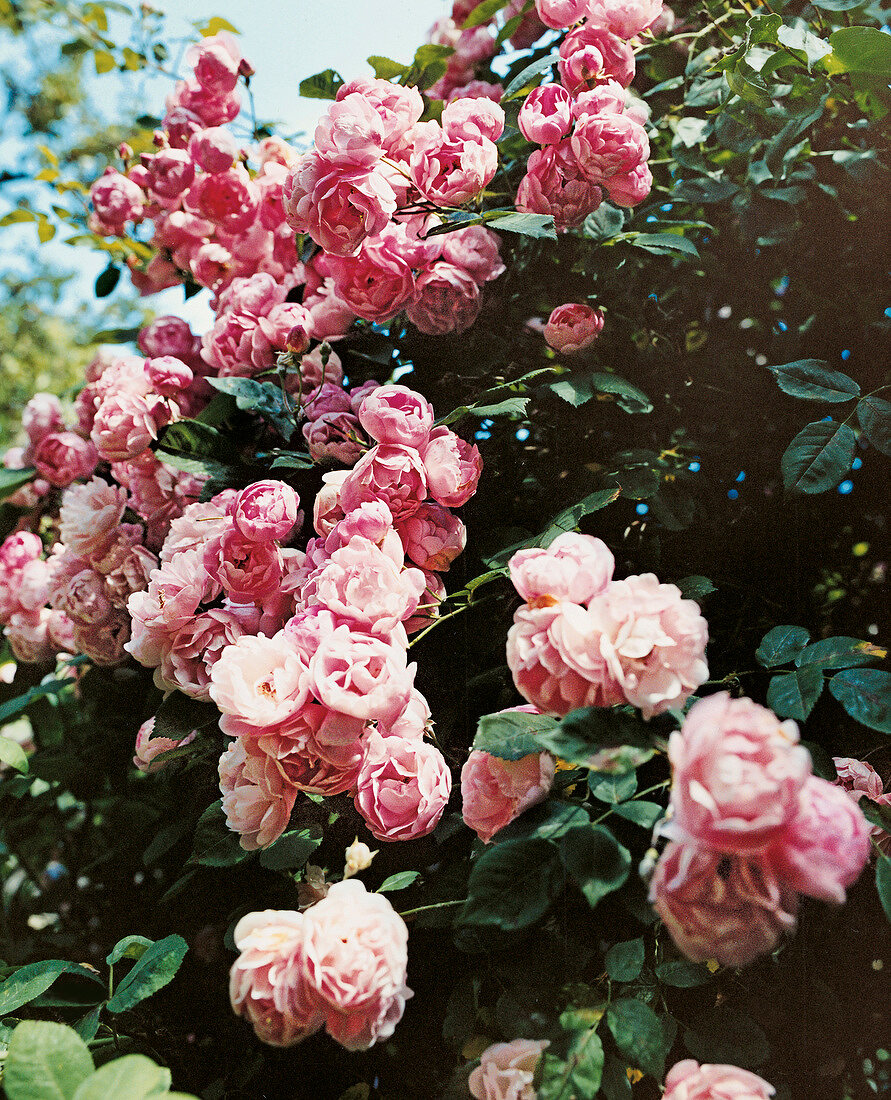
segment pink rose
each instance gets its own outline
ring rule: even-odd
[[[322,638],[310,662],[310,681],[314,695],[333,710],[367,720],[393,721],[404,710],[410,699],[416,665],[407,665],[406,644],[356,632],[343,624]]]
[[[617,205],[631,208],[638,204],[648,197],[652,186],[652,176],[647,164],[641,164],[627,173],[618,173],[607,178],[604,184],[611,200]]]
[[[769,850],[767,857],[778,876],[793,889],[822,900],[843,904],[846,898],[845,888],[853,884],[869,859],[871,828],[859,807],[842,788],[810,775],[799,792],[797,811]]]
[[[604,319],[602,311],[582,303],[567,303],[555,308],[552,312],[545,327],[544,334],[548,345],[556,350],[565,354],[573,354],[591,345],[603,329]]]
[[[588,22],[567,34],[560,46],[558,63],[561,83],[573,95],[607,79],[614,79],[625,88],[634,79],[635,67],[634,54],[629,44],[606,30]]]
[[[485,843],[489,843],[494,835],[526,810],[545,799],[553,783],[555,772],[555,760],[548,752],[534,753],[515,760],[504,760],[479,750],[473,750],[461,770],[462,815],[465,822]]]
[[[279,588],[282,577],[282,562],[280,550],[274,542],[258,542],[246,537],[234,526],[205,544],[202,561],[209,577],[220,585],[233,602],[243,604],[261,603],[272,596]]]
[[[64,432],[65,426],[59,399],[55,395],[48,393],[36,393],[27,403],[22,414],[22,427],[28,436],[31,446],[37,446],[46,435],[53,433]]]
[[[158,395],[141,396],[119,391],[106,397],[98,407],[91,433],[91,439],[101,458],[112,463],[120,462],[137,457],[147,450],[163,426],[179,418],[179,410],[176,403]]]
[[[597,209],[602,200],[601,188],[584,177],[576,161],[567,138],[555,145],[551,145],[532,153],[527,164],[527,173],[519,185],[516,200],[517,210],[554,216],[556,228],[563,230],[582,223],[587,214]]]
[[[397,444],[420,449],[427,442],[434,423],[434,413],[432,405],[421,395],[401,385],[391,384],[377,387],[363,399],[358,414],[359,420],[366,432],[379,443]]]
[[[415,293],[415,280],[411,269],[402,257],[382,241],[368,240],[362,246],[356,256],[331,256],[330,265],[337,294],[358,317],[381,323],[390,319],[413,300]]]
[[[521,131],[528,141],[542,145],[554,144],[567,136],[572,126],[572,99],[568,92],[559,84],[551,83],[534,88],[526,98],[519,112],[518,123]]]
[[[693,845],[672,841],[662,854],[650,884],[650,899],[680,951],[692,961],[704,961],[714,958],[726,966],[745,966],[759,956],[773,950],[782,934],[795,929],[797,898],[793,890],[786,889],[763,860],[713,852]]]
[[[372,731],[367,740],[364,760],[358,774],[355,805],[374,837],[382,841],[412,840],[427,835],[435,828],[447,805],[451,790],[451,775],[441,752],[432,744],[416,738],[406,739],[391,735],[386,737]]]
[[[54,613],[46,608],[35,611],[14,611],[9,617],[3,632],[16,659],[23,663],[39,664],[53,660],[56,650],[49,631],[50,619]]]
[[[416,187],[430,201],[442,206],[459,206],[471,200],[485,188],[494,176],[498,163],[497,148],[487,136],[472,141],[465,138],[453,139],[435,123],[418,124],[413,133],[419,131],[414,142],[411,158],[411,176]]]
[[[494,142],[502,136],[505,123],[504,109],[496,102],[485,97],[465,98],[450,99],[443,111],[441,121],[442,127],[449,141],[470,141],[477,142],[484,138]]]
[[[659,17],[663,10],[662,0],[608,0],[586,0],[588,11],[588,21],[605,28],[620,38],[629,39],[639,34],[650,26]]]
[[[125,224],[129,221],[138,222],[142,220],[144,205],[147,199],[141,188],[134,182],[109,166],[103,175],[90,188],[90,198],[98,223],[95,229],[103,235],[124,236]]]
[[[336,524],[344,515],[344,510],[340,501],[340,496],[343,484],[352,471],[346,470],[336,470],[323,474],[322,479],[323,483],[315,499],[313,507],[313,528],[321,537],[329,534]],[[375,499],[372,495],[367,499]]]
[[[467,330],[477,318],[481,305],[479,288],[475,279],[463,269],[445,261],[439,261],[420,273],[415,283],[415,300],[406,307],[406,316],[422,332],[429,335],[442,335],[452,332],[459,334]]]
[[[236,87],[242,57],[239,45],[231,35],[225,32],[221,32],[203,39],[189,48],[185,57],[186,63],[193,67],[196,81],[204,88],[222,95],[229,93]]]
[[[190,156],[199,167],[211,174],[228,171],[239,157],[239,148],[231,132],[224,127],[210,127],[191,136],[188,147]]]
[[[227,233],[237,234],[246,231],[256,219],[260,200],[260,190],[243,166],[237,165],[228,171],[200,176],[186,194],[185,205],[188,210],[206,219]]]
[[[156,685],[168,690],[175,689],[192,698],[210,702],[210,674],[223,649],[238,642],[241,637],[257,635],[260,625],[260,613],[257,608],[235,606],[230,609],[215,607],[195,616],[192,620],[175,633],[162,640],[154,678]],[[143,659],[134,647],[131,651],[141,660]]]
[[[538,17],[547,27],[554,29],[562,29],[568,27],[582,19],[587,14],[588,0],[535,0],[535,6]]]
[[[408,933],[405,924],[384,895],[368,892],[358,879],[351,879],[330,885],[327,896],[309,909],[305,915],[301,976],[303,985],[310,993],[329,1035],[348,1050],[364,1050],[392,1034],[404,1011],[405,1001],[413,995],[406,983]]]
[[[290,535],[297,520],[299,509],[299,496],[292,487],[279,480],[264,480],[252,484],[239,492],[231,509],[234,523],[244,537],[252,541],[261,542],[273,540],[286,541]]]
[[[164,396],[175,396],[190,387],[194,379],[193,371],[178,358],[171,356],[163,356],[145,360],[145,370],[153,389],[158,393]]]
[[[477,447],[466,442],[445,426],[432,430],[429,441],[422,452],[422,456],[429,494],[441,505],[451,508],[459,507],[464,504],[474,495],[482,470],[483,463]]]
[[[613,175],[626,176],[646,162],[649,155],[649,140],[645,129],[627,114],[584,115],[577,124],[569,142],[583,174],[594,183],[603,184]]]
[[[308,698],[309,688],[306,665],[283,631],[271,637],[245,635],[234,644],[225,647],[211,672],[210,696],[224,714],[231,715],[254,726],[265,727],[280,723],[299,711]]]
[[[188,189],[195,178],[196,167],[188,152],[182,149],[167,148],[161,150],[156,154],[142,154],[142,166],[147,170],[147,182],[150,198],[163,207],[171,208],[180,206],[181,197]]]
[[[78,478],[89,476],[95,468],[98,459],[94,445],[73,432],[63,431],[50,433],[43,438],[34,450],[33,463],[40,477],[57,487],[65,488]]]
[[[540,19],[534,6],[526,12],[527,0],[510,0],[504,11],[504,20],[508,21],[517,16],[521,16],[521,21],[509,40],[512,46],[517,50],[523,50],[528,49],[537,42],[548,29]]]
[[[535,1100],[536,1095],[533,1083],[536,1066],[543,1052],[550,1043],[546,1040],[515,1039],[508,1043],[493,1044],[482,1052],[479,1066],[474,1069],[468,1078],[468,1088],[474,1100]]]
[[[473,226],[449,233],[438,239],[443,240],[442,249],[442,259],[465,271],[480,285],[496,278],[504,272],[505,266],[501,261],[499,253],[500,242],[497,235],[483,226]]]
[[[570,532],[558,536],[547,549],[536,547],[515,552],[508,564],[512,582],[520,595],[526,600],[532,602],[543,596],[584,605],[604,592],[612,577],[615,564],[613,556],[603,541],[592,536]]]
[[[466,528],[459,518],[443,507],[434,503],[425,503],[412,515],[402,520],[398,527],[398,533],[404,547],[405,556],[423,569],[433,571],[448,571],[450,564],[463,552],[466,542]]]
[[[780,722],[772,712],[746,698],[732,699],[725,691],[698,701],[690,708],[680,732],[672,733],[669,743],[669,758],[673,768],[672,805],[675,811],[671,827],[719,851],[737,854],[760,851],[780,838],[798,812],[801,792],[811,774],[811,761],[807,750],[798,744],[798,728],[791,720]]]
[[[850,794],[856,802],[864,793],[872,800],[876,800],[883,793],[883,784],[881,778],[874,768],[869,763],[852,758],[834,758],[834,762],[837,772],[837,784]]]
[[[56,609],[64,611],[76,625],[96,626],[106,621],[112,613],[112,607],[107,597],[103,576],[88,567],[71,577],[66,588],[63,603]]]
[[[317,126],[315,132],[315,148],[326,163],[339,169],[371,169],[381,156],[384,137],[383,122],[380,115],[361,93],[355,92],[338,98],[330,107]]]
[[[362,442],[359,419],[347,412],[328,412],[306,423],[302,426],[302,433],[313,461],[319,463],[333,461],[348,466],[354,465],[367,450],[367,445]]]
[[[83,556],[99,550],[121,520],[127,500],[127,490],[118,485],[110,484],[95,476],[86,484],[69,486],[63,494],[60,511],[60,540],[74,553]]]
[[[96,664],[102,666],[112,666],[124,660],[127,655],[125,647],[130,637],[131,629],[131,620],[126,612],[114,609],[108,617],[98,624],[90,625],[74,623],[74,640],[77,652],[84,653]]]
[[[239,846],[248,851],[266,848],[279,838],[287,826],[297,793],[296,788],[286,778],[275,760],[262,751],[251,739],[237,738],[220,757],[219,770],[222,805],[228,827],[240,835]]]
[[[383,146],[388,151],[399,142],[404,133],[420,119],[424,108],[422,96],[414,86],[402,87],[384,79],[361,78],[347,83],[338,89],[337,100],[341,101],[356,93],[379,114],[383,127]]]
[[[194,731],[181,740],[162,737],[152,737],[155,721],[153,716],[141,725],[137,733],[133,763],[141,771],[147,774],[155,773],[165,767],[166,761],[156,761],[156,757],[175,748],[188,745],[195,739],[198,731]]]
[[[427,495],[428,481],[426,467],[416,449],[396,444],[381,443],[369,450],[351,471],[341,486],[340,503],[344,512],[348,513],[366,501],[382,500],[388,507],[396,522],[416,512]]]
[[[748,1100],[767,1100],[775,1094],[775,1089],[767,1082],[749,1071],[730,1065],[699,1065],[694,1059],[686,1059],[672,1066],[666,1077],[665,1090],[662,1100]]]

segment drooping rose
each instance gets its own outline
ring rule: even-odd
[[[451,789],[451,774],[441,753],[433,744],[415,738],[405,739],[395,736],[383,737],[374,731],[367,740],[365,756],[357,778],[356,807],[374,837],[383,841],[411,840],[427,835],[434,829],[446,807]]]

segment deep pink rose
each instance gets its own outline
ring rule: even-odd
[[[472,1071],[468,1079],[468,1086],[471,1096],[478,1100],[535,1100],[535,1091],[533,1085],[535,1070],[542,1053],[550,1043],[546,1040],[515,1039],[510,1042],[493,1044],[482,1052],[479,1066]]]
[[[194,380],[193,372],[184,362],[173,356],[163,356],[147,359],[145,365],[145,370],[154,390],[164,396],[177,396],[184,390],[188,389]]]
[[[253,483],[240,491],[232,507],[233,521],[244,537],[252,541],[262,542],[271,540],[286,541],[290,535],[297,520],[299,509],[299,496],[292,487],[279,480],[266,480]]]
[[[206,544],[203,553],[203,565],[211,579],[220,585],[233,602],[243,604],[262,603],[278,590],[282,577],[282,562],[280,550],[274,542],[259,542],[245,537],[239,529],[234,526]]]
[[[552,83],[539,86],[532,90],[526,98],[520,110],[518,122],[520,129],[529,142],[542,145],[554,144],[564,138],[570,131],[572,124],[572,98],[560,84]]]
[[[652,186],[652,176],[647,164],[641,164],[627,173],[617,173],[609,177],[604,181],[604,185],[612,201],[617,205],[631,208],[638,204],[648,197]]]
[[[573,354],[591,345],[603,329],[604,319],[602,311],[583,303],[566,303],[553,310],[545,326],[544,335],[549,346],[564,354]]]
[[[368,451],[343,481],[340,492],[340,504],[344,512],[348,513],[366,501],[382,500],[388,507],[396,522],[415,512],[427,495],[427,474],[418,452],[413,448],[395,444],[381,443]]]
[[[634,78],[635,68],[634,54],[629,44],[603,28],[586,23],[567,34],[560,46],[558,61],[561,83],[573,95],[607,79],[613,79],[626,88]]]
[[[259,189],[242,165],[237,165],[228,171],[201,176],[188,191],[185,204],[188,209],[211,222],[227,233],[237,234],[242,233],[250,227],[257,216],[260,198]]]
[[[592,536],[570,532],[558,536],[547,548],[534,547],[516,552],[508,563],[512,582],[520,595],[527,601],[534,601],[543,596],[584,605],[603,592],[611,579],[615,564],[613,556],[603,541]]]
[[[798,742],[798,728],[792,720],[781,722],[771,711],[745,698],[733,699],[725,691],[698,701],[690,709],[680,731],[670,735],[669,757],[673,770],[672,803],[674,814],[671,827],[719,851],[737,854],[760,851],[779,839],[799,811],[799,796],[811,772],[810,755]]]
[[[146,198],[141,188],[134,182],[109,166],[104,173],[91,187],[90,198],[99,224],[95,228],[103,235],[124,236],[126,221],[141,222]]]
[[[191,158],[205,171],[212,174],[228,171],[239,157],[239,148],[231,131],[224,127],[210,127],[191,136],[188,147]]]
[[[588,214],[597,209],[603,199],[600,187],[584,178],[572,152],[568,138],[554,145],[548,146],[533,153],[527,162],[527,172],[519,186],[516,198],[517,210],[554,216],[556,228],[563,230],[581,223]]]
[[[242,57],[239,45],[231,35],[224,31],[203,39],[189,48],[185,57],[186,63],[193,67],[195,78],[202,87],[220,94],[230,93],[236,87]]]
[[[97,449],[91,442],[72,432],[63,431],[50,433],[43,438],[34,450],[33,463],[40,477],[57,487],[64,488],[70,485],[76,479],[88,476],[94,470],[98,460]]]
[[[416,187],[429,201],[446,206],[459,206],[471,200],[485,188],[494,176],[498,162],[497,148],[489,138],[484,137],[474,140],[463,138],[452,140],[437,123],[419,124],[412,133],[419,131],[413,147],[411,159],[411,175]]]
[[[318,463],[333,461],[348,466],[354,465],[365,452],[368,447],[362,441],[360,425],[358,419],[349,412],[330,412],[305,423],[302,428],[302,433],[313,461]]]
[[[483,463],[477,447],[468,443],[445,426],[432,430],[429,441],[422,452],[423,461],[429,493],[437,503],[450,508],[460,507],[474,495],[482,471]]]
[[[644,127],[625,114],[604,114],[600,115],[584,115],[577,124],[569,141],[583,174],[594,183],[603,184],[613,175],[626,176],[646,162],[649,155],[649,140]]]
[[[773,950],[783,933],[793,931],[796,925],[797,895],[780,882],[763,858],[725,855],[689,844],[672,841],[661,855],[650,884],[650,899],[680,951],[692,961],[705,961],[713,958],[727,966],[745,966],[759,956]]]
[[[473,750],[461,770],[462,815],[465,822],[485,843],[489,843],[494,835],[526,810],[545,799],[553,783],[555,772],[555,760],[548,752],[534,753],[515,760],[501,759],[479,750]]]
[[[431,833],[445,810],[451,790],[451,774],[441,752],[432,744],[416,738],[406,739],[396,736],[383,737],[375,731],[367,738],[365,755],[357,780],[356,808],[377,840],[394,841],[415,839]]]
[[[415,283],[415,300],[407,306],[406,313],[409,320],[422,332],[429,335],[442,335],[452,332],[459,334],[467,330],[477,318],[481,305],[479,288],[475,279],[463,269],[445,261],[439,261],[420,273]]]
[[[315,697],[333,710],[367,720],[393,721],[404,710],[410,699],[416,665],[407,665],[406,644],[356,632],[343,624],[322,638],[310,662],[310,682]]]
[[[331,256],[330,264],[337,294],[358,317],[380,323],[390,319],[413,300],[415,293],[415,280],[411,269],[403,258],[383,243],[376,240],[367,240],[355,256]]]
[[[173,208],[180,205],[181,197],[189,188],[195,178],[196,167],[189,153],[182,149],[167,148],[161,150],[156,154],[142,154],[142,164],[148,171],[147,183],[150,199],[164,207]]]
[[[775,1094],[775,1089],[768,1082],[748,1071],[731,1065],[699,1064],[694,1059],[686,1059],[672,1066],[666,1077],[665,1090],[662,1100],[767,1100]]]
[[[434,412],[430,403],[420,394],[401,385],[391,384],[377,387],[364,398],[358,412],[359,420],[366,432],[379,443],[398,444],[419,449],[427,442],[434,423]]]
[[[588,0],[535,0],[535,6],[538,17],[547,27],[554,29],[562,29],[568,27],[577,22],[587,14]]]

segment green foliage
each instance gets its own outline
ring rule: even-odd
[[[56,1023],[25,1020],[14,1029],[4,1067],[3,1085],[9,1100],[73,1100],[80,1087],[94,1072],[93,1060],[85,1043],[72,1029]]]
[[[187,945],[181,936],[174,934],[151,944],[138,958],[135,964],[128,973],[118,984],[113,995],[107,1004],[108,1011],[114,1013],[127,1011],[169,983],[177,972],[187,951]]]

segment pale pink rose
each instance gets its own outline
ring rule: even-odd
[[[283,631],[271,637],[245,635],[232,645],[225,647],[211,670],[210,696],[222,712],[258,727],[271,726],[280,723],[299,711],[308,698],[309,685],[306,665]]]
[[[836,783],[846,791],[856,801],[865,794],[870,800],[875,800],[883,793],[883,785],[882,780],[878,773],[869,763],[853,758],[833,758],[837,773]]]
[[[796,925],[797,895],[780,883],[764,859],[724,854],[673,840],[662,854],[651,881],[649,897],[679,950],[692,961],[716,959],[724,966],[743,966],[774,949],[783,933],[793,931]]]
[[[538,17],[547,27],[554,29],[562,29],[568,27],[582,19],[587,14],[588,0],[535,0],[535,6]]]
[[[222,794],[222,805],[228,827],[240,835],[239,846],[248,851],[266,848],[281,836],[287,826],[297,793],[296,789],[286,778],[277,763],[258,747],[253,739],[238,738],[223,752],[219,762],[220,789]]]
[[[604,320],[602,311],[583,303],[566,303],[555,308],[550,315],[544,330],[545,339],[549,346],[564,354],[573,354],[591,345],[603,330]]]
[[[195,78],[202,87],[223,94],[231,92],[236,86],[242,58],[241,50],[235,38],[225,31],[212,35],[189,47],[185,57],[185,62],[194,69]]]
[[[405,739],[419,739],[423,738],[428,729],[431,718],[431,711],[426,699],[417,688],[413,686],[408,705],[396,719],[388,722],[377,722],[377,732],[384,737],[394,736]]]
[[[797,811],[777,837],[766,855],[776,873],[787,885],[800,892],[823,900],[843,904],[846,898],[845,889],[855,882],[869,859],[871,828],[859,807],[842,788],[810,775],[799,792]]]
[[[197,731],[193,731],[183,739],[179,740],[163,737],[152,737],[155,721],[153,716],[141,725],[137,733],[133,763],[141,771],[147,774],[155,773],[163,768],[167,762],[155,760],[157,756],[181,746],[185,746],[191,743],[197,735]]]
[[[33,463],[39,476],[56,487],[65,488],[77,479],[90,475],[99,461],[94,445],[73,432],[63,431],[50,433],[43,437],[34,450]]]
[[[673,768],[672,803],[674,814],[671,827],[721,852],[736,853],[756,852],[779,840],[799,810],[800,794],[812,771],[808,751],[798,743],[798,728],[792,720],[781,722],[771,711],[745,698],[732,699],[726,691],[698,701],[688,712],[680,732],[672,733],[669,743],[669,759]]]
[[[366,320],[382,323],[390,319],[414,300],[415,282],[413,273],[407,262],[383,241],[368,239],[361,247],[356,256],[332,255],[329,262],[337,294],[356,315]]]
[[[233,1011],[249,1020],[258,1038],[269,1045],[284,1047],[294,1045],[320,1029],[324,1021],[313,991],[305,988],[302,967],[306,917],[297,911],[266,911],[243,916],[234,929],[234,943],[240,954],[230,970],[229,993]]]
[[[567,532],[557,537],[547,549],[538,547],[517,551],[508,563],[512,583],[522,597],[530,602],[547,595],[555,600],[566,600],[579,604],[586,604],[594,597],[603,593],[611,580],[615,564],[613,555],[602,540],[589,535]]]
[[[188,147],[190,156],[199,167],[211,174],[228,171],[239,156],[239,147],[230,131],[224,127],[210,127],[191,136]]]
[[[527,162],[527,172],[519,186],[516,198],[517,210],[553,216],[556,227],[561,230],[580,224],[589,213],[597,209],[603,199],[600,187],[584,178],[572,152],[568,138],[533,153]]]
[[[374,731],[368,738],[363,762],[358,774],[355,805],[375,839],[383,841],[411,840],[427,835],[435,828],[447,805],[451,789],[451,775],[441,752],[432,744],[416,738],[406,739],[391,735],[384,737]]]
[[[583,174],[594,183],[605,185],[609,178],[616,175],[624,177],[646,163],[649,153],[649,140],[645,129],[627,114],[605,114],[601,115],[584,115],[577,124],[570,139],[571,146]]]
[[[196,616],[169,638],[160,655],[154,678],[156,685],[164,690],[176,689],[189,697],[210,702],[211,670],[225,648],[238,642],[241,637],[257,635],[261,625],[260,610],[254,607],[232,606],[220,608],[212,608]]]
[[[55,395],[48,393],[36,393],[27,403],[22,414],[22,427],[28,436],[31,446],[36,446],[47,434],[65,431],[65,426],[60,401]]]
[[[457,99],[473,99],[484,98],[489,99],[498,104],[504,95],[504,86],[500,83],[496,83],[480,80],[472,80],[467,83],[454,87],[445,97],[445,102],[450,103]]]
[[[619,115],[624,113],[626,105],[626,90],[617,81],[609,79],[587,90],[581,91],[572,102],[572,117],[577,120],[581,120],[590,115],[602,115],[606,114]]]
[[[647,198],[652,187],[652,176],[647,164],[641,164],[626,174],[618,173],[609,177],[604,181],[604,185],[612,201],[617,205],[631,208],[643,201]]]
[[[518,692],[545,714],[562,715],[585,706],[609,707],[623,701],[622,689],[611,675],[606,661],[599,652],[596,636],[592,635],[583,609],[577,605],[555,601],[548,597],[541,597],[532,604],[518,608],[507,638],[507,661]]]
[[[179,410],[176,403],[159,395],[133,395],[119,391],[105,398],[98,407],[91,432],[91,439],[100,457],[111,463],[120,462],[135,458],[144,452],[157,437],[160,429],[168,423],[179,418]]]
[[[383,147],[388,151],[396,145],[408,129],[419,121],[424,109],[423,99],[417,88],[412,86],[402,87],[384,79],[362,78],[351,81],[338,89],[337,100],[341,101],[354,94],[359,94],[365,102],[376,110],[383,124]]]
[[[16,659],[21,662],[35,664],[49,662],[54,656],[56,651],[49,632],[49,624],[52,613],[47,607],[34,611],[12,611],[3,632]]]
[[[705,1064],[699,1065],[694,1059],[686,1059],[672,1066],[666,1077],[665,1090],[662,1100],[767,1100],[775,1094],[775,1089],[767,1082],[749,1071],[730,1065]]]
[[[328,1034],[348,1050],[364,1050],[391,1035],[403,1014],[405,1003],[413,994],[406,984],[408,932],[404,922],[384,895],[367,892],[361,881],[353,878],[331,885],[326,896],[305,913],[301,976],[321,1014]]]
[[[104,235],[124,236],[125,225],[128,221],[141,222],[146,197],[141,188],[134,182],[109,166],[103,174],[90,188],[90,200],[98,220],[97,231]]]
[[[426,467],[416,449],[402,445],[381,443],[369,450],[350,472],[342,484],[340,494],[340,504],[345,514],[368,501],[380,500],[384,502],[397,522],[417,511],[427,494],[428,489]]]
[[[504,109],[496,102],[485,97],[463,98],[451,98],[443,111],[441,121],[442,127],[449,141],[480,141],[483,137],[495,142],[503,135],[505,121]]]
[[[405,633],[400,644],[398,632],[393,634],[394,641],[355,632],[343,624],[322,638],[309,664],[312,692],[320,701],[333,710],[367,720],[393,721],[404,710],[410,699],[416,665],[407,665]]]
[[[395,566],[400,569],[404,563],[405,553],[400,538],[394,532],[392,514],[384,501],[374,500],[362,503],[358,508],[354,509],[338,522],[325,541],[325,553],[329,556],[342,547],[348,545],[351,539],[358,537],[368,540],[389,557]]]
[[[411,156],[411,176],[415,185],[427,199],[441,206],[459,206],[471,200],[483,190],[493,178],[498,164],[497,146],[485,136],[474,140],[463,138],[453,139],[436,123],[419,123],[411,133],[415,138]]]
[[[35,558],[25,564],[22,568],[16,588],[16,594],[19,605],[25,611],[38,611],[48,602],[53,569],[49,562],[41,558]]]
[[[504,272],[505,266],[501,261],[499,253],[500,242],[498,236],[483,226],[472,226],[467,228],[446,234],[439,238],[434,238],[442,241],[442,258],[449,263],[465,271],[480,285],[496,278]]]
[[[629,39],[639,34],[654,23],[663,11],[663,0],[586,0],[588,11],[588,22],[602,26],[620,38]]]
[[[494,835],[526,810],[545,799],[553,783],[555,772],[555,760],[548,752],[534,753],[515,760],[504,760],[479,750],[473,750],[461,770],[462,815],[465,822],[485,843],[489,843]]]
[[[483,463],[477,447],[466,442],[448,428],[440,427],[432,430],[429,441],[422,452],[423,462],[429,494],[442,506],[452,508],[459,507],[467,502],[475,493],[482,470]]]
[[[363,758],[364,746],[362,738],[366,730],[366,721],[337,712],[311,700],[288,720],[274,727],[255,729],[231,719],[223,718],[220,728],[229,733],[238,733],[244,738],[256,741],[258,748],[275,760],[283,775],[297,790],[328,796],[355,791],[357,775]]]
[[[316,496],[313,507],[313,528],[321,536],[327,536],[344,515],[344,511],[340,501],[340,496],[343,484],[352,471],[348,470],[336,470],[323,474],[323,484]],[[367,499],[377,499],[370,495]]]
[[[286,541],[296,524],[299,510],[299,496],[292,487],[279,480],[264,480],[251,484],[239,492],[232,506],[232,515],[235,524],[244,537],[252,541],[261,542],[273,540]]]
[[[159,556],[162,562],[168,561],[180,551],[202,549],[205,544],[228,529],[232,524],[232,520],[227,514],[227,510],[236,500],[237,490],[226,490],[207,502],[188,504],[181,515],[173,519]]]
[[[442,506],[429,502],[424,504],[412,515],[402,520],[397,529],[407,557],[423,569],[433,571],[448,571],[450,564],[463,552],[466,542],[466,528],[460,519]]]
[[[493,1044],[482,1052],[479,1066],[472,1071],[468,1079],[468,1086],[471,1096],[478,1100],[535,1100],[536,1094],[533,1083],[536,1066],[543,1052],[551,1044],[546,1040],[515,1039],[510,1042]]]
[[[560,84],[552,83],[539,86],[532,90],[526,98],[519,112],[518,123],[521,131],[528,141],[542,145],[554,144],[566,137],[572,126],[572,98]]]
[[[363,428],[378,443],[398,444],[419,449],[427,442],[434,422],[434,412],[432,406],[421,394],[401,385],[390,384],[377,387],[365,397],[359,408],[358,417]]]
[[[561,83],[573,95],[607,79],[613,79],[626,88],[634,78],[635,68],[634,54],[629,44],[603,28],[586,23],[567,34],[560,46],[558,63]]]
[[[121,486],[110,484],[97,477],[82,485],[71,485],[63,494],[60,511],[60,539],[74,554],[85,555],[101,548],[121,519],[127,500],[127,491]]]
[[[371,169],[381,156],[384,137],[383,121],[380,115],[361,93],[355,92],[338,98],[330,107],[317,126],[314,134],[316,150],[326,163],[339,169]]]
[[[406,316],[422,332],[429,335],[444,335],[451,332],[459,334],[467,330],[476,320],[481,306],[479,286],[474,278],[463,269],[445,261],[439,261],[420,273],[415,284],[415,300],[406,307]]]
[[[113,609],[110,615],[100,623],[93,625],[85,625],[74,623],[74,641],[78,652],[84,653],[96,664],[102,666],[112,666],[123,661],[127,655],[125,647],[131,636],[131,620],[125,611]]]
[[[233,602],[244,604],[260,603],[273,596],[280,586],[282,575],[282,561],[279,547],[273,542],[258,542],[244,536],[240,529],[233,526],[206,544],[203,549],[202,563],[208,575],[214,582],[218,583]]]

